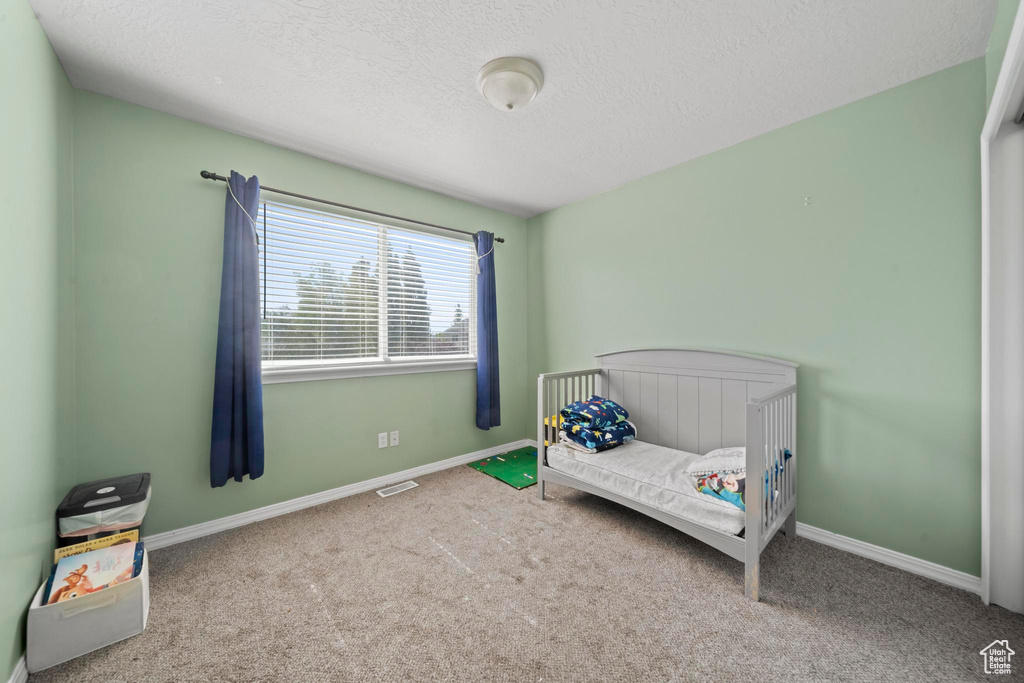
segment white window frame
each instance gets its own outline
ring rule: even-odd
[[[380,330],[378,339],[380,357],[372,359],[337,359],[313,364],[305,360],[294,360],[294,367],[288,367],[289,361],[274,361],[274,367],[265,367],[261,359],[262,384],[271,384],[349,378],[471,370],[477,369],[476,344],[477,325],[476,306],[477,285],[476,278],[476,259],[470,259],[469,278],[470,283],[469,320],[470,329],[469,342],[470,353],[465,355],[429,356],[392,358],[388,357],[387,322],[386,269],[384,265],[385,252],[383,243],[384,231],[390,228],[458,240],[449,233],[427,229],[400,221],[370,221],[358,215],[295,202],[294,206],[339,216],[383,228],[378,256],[380,299],[378,314]],[[290,205],[284,202],[260,201],[260,205],[267,204]],[[263,284],[261,273],[261,296]]]

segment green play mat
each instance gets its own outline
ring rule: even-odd
[[[518,489],[522,489],[536,484],[537,468],[537,453],[535,448],[525,447],[510,452],[476,461],[467,465],[473,468]]]

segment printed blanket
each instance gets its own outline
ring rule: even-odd
[[[617,424],[601,428],[593,428],[579,424],[564,424],[561,433],[574,442],[587,449],[604,450],[633,440],[636,436],[636,430],[633,424],[625,420]]]
[[[628,419],[629,413],[620,405],[615,402],[593,394],[589,399],[572,403],[563,408],[560,412],[566,423],[596,429],[602,429],[622,423]]]

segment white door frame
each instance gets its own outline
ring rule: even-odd
[[[1014,122],[1024,102],[1024,13],[1018,11],[981,136],[982,223],[981,400],[982,509],[981,570],[981,597],[987,604],[994,603],[1024,613],[1024,127]]]

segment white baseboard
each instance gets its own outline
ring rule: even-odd
[[[425,475],[526,446],[527,440],[521,440],[450,458],[368,480],[289,500],[229,516],[161,533],[143,537],[147,549],[153,550],[205,536],[346,497],[369,491],[412,478]]]
[[[981,586],[980,577],[969,574],[885,548],[834,533],[799,522],[797,522],[797,535],[857,555],[973,593],[980,594]]]
[[[17,661],[9,679],[9,683],[25,683],[28,679],[28,672],[25,657],[23,654]]]

